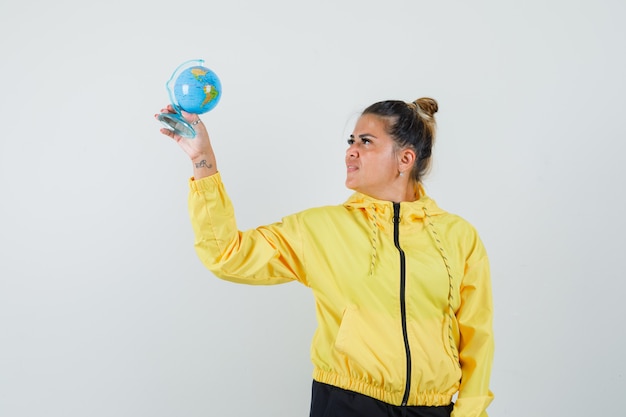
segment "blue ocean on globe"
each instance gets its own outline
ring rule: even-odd
[[[207,68],[202,66],[193,66],[182,71],[176,80],[174,86],[174,96],[178,105],[186,112],[198,114],[206,113],[215,107],[218,103],[221,97],[222,88],[220,80],[214,72]]]

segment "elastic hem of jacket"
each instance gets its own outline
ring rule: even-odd
[[[220,172],[219,171],[214,174],[197,180],[193,177],[189,178],[188,182],[190,190],[194,192],[207,191],[212,191],[215,186],[219,185],[222,181]]]
[[[382,388],[371,384],[366,381],[352,379],[348,376],[340,375],[333,372],[327,371],[317,368],[313,370],[313,379],[319,382],[339,387],[351,391],[357,392],[390,404],[399,406],[403,399],[404,391],[392,392],[386,391]],[[451,395],[434,392],[423,392],[413,393],[409,394],[408,406],[442,406],[449,405],[452,401]]]

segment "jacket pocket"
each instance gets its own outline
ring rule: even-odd
[[[412,360],[412,378],[416,388],[421,391],[436,390],[442,392],[458,386],[461,374],[455,347],[453,347],[454,341],[450,339],[450,324],[447,318],[441,317],[409,322],[410,343]]]
[[[404,378],[406,367],[406,359],[403,348],[401,323],[399,318],[385,312],[379,312],[360,308],[356,306],[348,306],[344,312],[335,343],[335,348],[337,352],[345,357],[345,365],[352,378],[356,378],[377,385],[386,385],[387,389],[391,388],[400,389],[404,386]]]

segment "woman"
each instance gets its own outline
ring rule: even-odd
[[[423,97],[411,103],[393,100],[376,103],[363,110],[349,139],[345,158],[347,174],[346,186],[355,192],[343,205],[314,208],[285,217],[281,222],[246,231],[238,231],[232,204],[223,185],[206,128],[197,115],[183,113],[186,119],[196,125],[197,137],[190,141],[163,128],[160,132],[174,139],[193,161],[193,175],[190,181],[189,209],[195,234],[195,247],[200,259],[216,276],[230,281],[249,284],[276,284],[296,280],[311,288],[315,297],[318,326],[312,342],[311,356],[314,365],[311,416],[429,416],[484,417],[492,397],[489,386],[493,349],[491,289],[488,258],[478,235],[472,226],[459,217],[443,211],[425,193],[421,181],[430,164],[435,128],[436,100]]]

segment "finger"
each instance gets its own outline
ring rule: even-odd
[[[167,136],[173,139],[175,139],[175,135],[174,132],[169,129],[165,128],[161,128],[160,131],[163,135]]]
[[[198,119],[199,121],[199,116],[193,113],[190,113],[183,110],[181,110],[182,115],[184,118],[186,120],[191,123],[196,122]]]
[[[160,113],[176,113],[176,112],[171,105],[169,105],[164,108],[162,108],[160,109]]]

